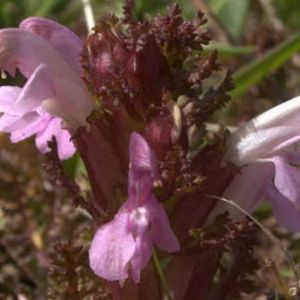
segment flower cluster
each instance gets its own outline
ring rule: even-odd
[[[0,30],[0,68],[14,77],[17,68],[27,80],[24,86],[5,86],[0,88],[0,107],[2,114],[0,121],[0,130],[11,134],[12,143],[34,136],[37,148],[43,153],[58,150],[51,157],[57,160],[46,169],[52,170],[60,183],[76,198],[74,203],[86,209],[90,213],[98,227],[89,250],[90,265],[96,274],[109,281],[123,281],[130,276],[136,283],[141,282],[141,271],[147,267],[155,246],[169,253],[179,251],[179,244],[188,239],[188,229],[202,224],[214,205],[212,201],[203,199],[199,206],[199,196],[210,190],[218,190],[218,196],[222,193],[230,176],[230,172],[225,171],[218,181],[202,181],[221,168],[222,149],[217,146],[211,149],[204,147],[206,138],[205,122],[213,112],[230,100],[227,92],[233,87],[229,72],[222,72],[215,52],[205,58],[197,54],[209,40],[208,31],[201,27],[205,22],[204,14],[198,13],[194,21],[183,21],[178,5],[171,6],[166,14],[149,21],[138,22],[134,19],[129,2],[123,20],[112,16],[99,23],[84,42],[68,29],[50,20],[34,17],[24,20],[19,27]],[[93,194],[84,200],[75,182],[69,183],[57,159],[68,159],[76,150],[84,162]],[[223,73],[219,82],[210,86],[205,80],[213,74],[218,72]],[[172,224],[170,224],[163,202],[174,202],[171,210]],[[219,157],[213,167],[209,162],[215,154]],[[180,258],[174,258],[175,267]],[[54,136],[57,147],[52,146]]]
[[[300,137],[298,131],[300,98],[296,97],[275,107],[256,117],[240,127],[228,138],[227,143],[228,150],[224,158],[236,164],[240,168],[239,173],[234,179],[224,193],[224,197],[234,201],[251,213],[258,207],[262,200],[267,199],[271,201],[275,217],[279,224],[292,231],[300,231],[300,188],[299,190],[300,177],[299,164],[300,160],[299,143]],[[233,219],[239,218],[236,211],[230,210]]]
[[[46,143],[54,136],[57,138],[59,155],[62,160],[74,155],[75,149],[70,133],[86,123],[86,117],[90,114],[94,107],[91,97],[81,78],[80,57],[83,45],[80,39],[73,33],[66,28],[52,21],[34,17],[25,20],[21,23],[19,29],[1,29],[0,34],[1,45],[0,50],[0,70],[9,72],[14,77],[17,67],[23,76],[27,78],[27,82],[22,88],[17,86],[2,86],[0,90],[0,110],[3,114],[0,120],[0,130],[11,134],[11,142],[18,142],[35,134],[36,147],[43,153],[50,151]]]

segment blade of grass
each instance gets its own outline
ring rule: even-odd
[[[235,74],[234,79],[236,87],[231,93],[232,98],[236,98],[244,93],[252,86],[259,82],[265,77],[277,69],[281,66],[294,54],[300,50],[300,33],[299,33],[279,45],[264,55],[253,62],[247,65],[241,69]]]
[[[10,12],[9,6],[11,5],[8,1],[4,1],[0,3],[0,11],[1,21],[1,25],[3,25],[3,27],[8,26],[12,24],[11,15],[11,14],[7,12]]]
[[[63,161],[63,165],[65,170],[69,176],[73,179],[74,179],[80,174],[87,174],[84,164],[79,155],[77,153],[67,160]]]
[[[45,1],[41,4],[37,5],[34,9],[35,9],[34,14],[38,16],[45,17],[49,16],[53,10],[53,8],[59,4],[61,0],[49,0]]]
[[[92,5],[90,0],[81,0],[83,8],[83,10],[85,18],[87,29],[87,30],[90,34],[92,32],[92,28],[95,27],[95,19]]]
[[[237,0],[209,0],[208,4],[212,12],[219,20],[223,24],[226,29],[235,39],[239,38],[242,31],[244,22],[249,8],[250,2],[249,0],[235,1]]]
[[[165,293],[166,299],[168,300],[172,300],[173,298],[171,294],[171,292],[169,288],[164,274],[159,260],[156,252],[154,248],[153,251],[153,258],[155,266],[161,282],[162,287]]]
[[[254,46],[240,46],[242,47],[236,46],[232,46],[221,43],[211,42],[208,46],[204,46],[204,53],[209,53],[213,50],[217,50],[219,52],[218,53],[226,55],[245,55],[254,54],[256,50],[256,47]]]

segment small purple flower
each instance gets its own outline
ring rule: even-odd
[[[227,142],[228,150],[225,158],[234,163],[240,167],[240,172],[234,179],[224,193],[224,197],[234,201],[250,212],[254,211],[264,199],[270,200],[277,222],[284,227],[292,231],[300,231],[300,155],[299,148],[300,134],[299,130],[300,118],[300,97],[296,97],[263,113],[242,126],[230,136]],[[229,209],[232,219],[239,219],[236,209]],[[216,210],[220,211],[221,204]]]
[[[23,140],[35,134],[36,147],[43,153],[49,151],[47,144],[52,137],[56,137],[58,145],[58,154],[61,159],[66,159],[73,155],[75,150],[69,131],[74,132],[78,127],[86,124],[86,119],[94,107],[91,97],[80,76],[80,55],[83,45],[80,39],[73,33],[63,26],[47,19],[33,17],[25,20],[21,23],[20,28],[10,28],[0,30],[0,67],[2,71],[7,71],[14,77],[17,67],[24,77],[28,79],[23,88],[16,86],[6,86],[0,87],[0,110],[3,114],[0,120],[0,131],[11,133],[11,142],[17,142]]]
[[[100,227],[97,231],[93,239],[89,252],[90,266],[97,275],[107,280],[114,281],[121,281],[126,279],[129,272],[135,282],[139,282],[141,270],[146,266],[152,254],[153,244],[162,249],[168,252],[174,252],[179,250],[179,244],[171,228],[166,214],[163,207],[157,200],[152,192],[153,181],[156,175],[157,163],[156,157],[143,137],[136,133],[132,133],[130,141],[130,163],[129,176],[128,199],[122,206],[112,221]]]

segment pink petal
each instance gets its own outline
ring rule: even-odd
[[[25,139],[35,134],[41,130],[43,130],[47,123],[45,123],[43,119],[37,113],[34,112],[27,114],[23,117],[13,116],[9,114],[4,114],[0,119],[0,131],[11,133],[11,137],[10,138],[13,143],[15,143]]]
[[[294,144],[285,149],[284,150],[282,155],[286,158],[287,162],[288,161],[292,164],[296,165],[300,165],[300,157],[299,146],[298,144]]]
[[[9,28],[0,30],[0,68],[9,71],[14,70],[18,67],[24,75],[28,78],[40,64],[51,65],[51,69],[58,74],[69,74],[74,77],[73,71],[59,53],[44,40],[35,34],[19,29]]]
[[[40,36],[44,39],[54,48],[59,52],[72,68],[74,68],[76,72],[81,73],[81,69],[80,62],[81,58],[80,56],[83,46],[83,44],[79,37],[67,28],[62,25],[51,20],[39,17],[31,17],[26,19],[20,24],[20,28],[24,30],[29,31],[35,34]]]
[[[274,212],[275,216],[279,223],[292,230],[300,229],[300,172],[299,168],[290,164],[284,157],[280,156],[275,156],[273,160],[276,170],[274,180],[274,188],[272,187],[270,193],[270,199],[274,208]]]
[[[153,186],[153,179],[149,172],[142,171],[137,169],[137,170],[133,168],[129,173],[129,177],[128,192],[129,196],[127,201],[129,206],[131,209],[140,206],[144,205],[151,197],[152,190]]]
[[[144,138],[140,135],[136,133],[132,133],[130,140],[130,163],[131,163],[129,172],[128,195],[129,193],[128,201],[134,207],[143,205],[151,196],[153,184],[154,177],[156,172],[157,163],[155,155]]]
[[[50,113],[55,116],[59,117],[65,121],[72,129],[76,130],[78,127],[87,125],[87,118],[95,107],[95,105],[88,91],[85,86],[82,86],[82,82],[79,83],[71,80],[72,79],[65,76],[63,77],[55,77],[55,85],[54,89],[56,94],[56,97],[49,99],[42,104],[42,108]]]
[[[273,163],[274,162],[276,170],[275,172],[274,183],[276,188],[283,196],[296,205],[300,207],[300,173],[299,169],[295,166],[291,165],[283,156],[277,156],[272,159]]]
[[[13,143],[16,143],[36,134],[44,130],[48,123],[49,119],[49,117],[42,117],[33,111],[32,113],[27,114],[21,118],[18,119],[9,129],[11,133],[11,137],[10,138]]]
[[[168,252],[174,252],[179,251],[180,247],[179,243],[171,227],[169,222],[168,217],[162,205],[153,197],[147,206],[151,215],[151,236],[154,244],[158,247]]]
[[[54,118],[49,122],[52,123],[56,123],[57,128],[56,135],[55,135],[57,143],[58,149],[58,154],[60,159],[63,160],[70,158],[76,151],[76,149],[73,142],[71,141],[71,137],[70,133],[66,130],[65,129],[61,129],[61,126],[62,120],[58,118]]]
[[[137,283],[140,281],[140,275],[141,271],[145,268],[149,261],[151,257],[153,248],[151,237],[149,233],[148,232],[148,228],[141,234],[140,232],[135,238],[135,243],[136,247],[135,252],[130,262],[131,268],[131,275],[133,280]]]
[[[240,173],[235,176],[233,180],[229,186],[225,191],[223,195],[224,199],[230,200],[236,203],[250,213],[254,211],[258,207],[261,202],[266,190],[266,186],[268,186],[273,176],[274,172],[274,167],[273,163],[269,162],[263,162],[261,163],[255,163],[245,166],[240,169]],[[238,221],[242,219],[245,215],[240,211],[236,208],[228,204],[221,201],[218,202],[214,209],[210,215],[208,220],[213,220],[216,216],[228,210],[231,218],[234,221]]]
[[[13,116],[9,114],[3,114],[0,118],[0,131],[6,132],[9,133],[14,130],[13,128],[11,131],[12,126],[21,118],[18,116]],[[23,122],[19,127],[20,127],[24,126]]]
[[[16,86],[4,86],[0,87],[0,112],[5,112],[3,113],[9,112],[12,110],[11,109],[19,95],[21,91],[21,88]]]
[[[70,140],[70,134],[65,130],[61,128],[61,120],[54,118],[49,122],[51,118],[49,114],[44,112],[38,113],[32,110],[39,108],[40,103],[52,96],[51,82],[53,84],[47,66],[40,64],[32,74],[23,89],[15,87],[4,87],[0,89],[0,96],[7,97],[9,104],[4,105],[7,111],[0,119],[0,130],[11,133],[11,141],[15,143],[25,139],[33,135],[37,134],[36,143],[40,151],[44,153],[49,151],[47,143],[54,135],[57,139],[58,147],[58,152],[60,159],[66,159],[73,155],[75,151],[74,145]],[[18,98],[14,98],[17,94]]]
[[[33,73],[23,88],[15,87],[4,87],[0,88],[0,97],[3,99],[7,97],[6,109],[5,113],[2,117],[0,123],[0,130],[11,133],[11,142],[17,142],[35,134],[45,127],[45,123],[38,113],[32,110],[35,109],[39,106],[42,101],[48,98],[51,94],[50,79],[47,72],[47,67],[44,65],[39,65],[37,69]],[[10,105],[7,105],[9,101]]]
[[[268,189],[268,197],[271,201],[274,214],[277,223],[289,230],[295,232],[300,231],[300,212],[299,205],[297,205],[291,201],[283,195],[276,189],[274,185],[270,185]]]
[[[76,128],[86,124],[86,118],[95,107],[90,95],[82,80],[57,51],[53,48],[44,40],[35,34],[19,29],[2,29],[0,32],[0,68],[7,70],[13,73],[17,66],[26,77],[30,76],[40,64],[46,65],[49,69],[49,74],[53,79],[53,87],[56,97],[47,100],[43,105],[51,113],[55,112],[60,117],[66,120],[71,126]]]
[[[300,121],[300,97],[296,97],[269,110],[253,119],[242,126],[229,137],[227,144],[228,148],[227,159],[232,161],[240,165],[254,161],[258,159],[271,157],[286,147],[300,140],[300,136],[298,128]]]
[[[59,158],[62,160],[67,159],[72,156],[75,152],[75,148],[70,135],[66,130],[62,128],[62,120],[58,118],[51,118],[48,123],[45,129],[37,134],[35,141],[37,147],[42,153],[46,153],[50,150],[48,147],[48,142],[51,141],[53,136],[56,138],[57,142]]]
[[[136,168],[141,169],[147,171],[149,171],[154,174],[156,173],[157,161],[157,160],[154,153],[151,149],[149,145],[143,137],[139,134],[135,132],[131,134],[130,141],[130,147],[129,151],[130,155],[130,161],[132,168]]]
[[[21,115],[30,112],[35,109],[36,109],[40,106],[42,102],[54,96],[55,92],[54,87],[53,77],[51,76],[49,68],[45,64],[40,64],[34,71],[22,89],[20,93],[18,98],[17,98],[13,108],[16,113]]]
[[[100,227],[97,231],[94,237],[89,250],[89,262],[92,269],[97,275],[107,280],[113,281],[116,280],[125,280],[128,276],[128,265],[135,252],[135,243],[131,233],[127,228],[128,218],[128,213],[120,213],[110,222]]]
[[[140,274],[141,270],[145,267],[150,259],[152,254],[152,250],[153,246],[150,232],[151,222],[151,215],[147,206],[136,206],[130,210],[128,207],[129,201],[127,200],[123,205],[120,210],[129,211],[129,227],[133,235],[135,242],[136,247],[135,252],[130,262],[131,266],[131,274],[134,281],[138,283],[140,279]]]

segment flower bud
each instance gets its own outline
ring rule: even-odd
[[[95,88],[98,93],[100,91],[104,83],[110,81],[115,75],[119,73],[123,66],[126,62],[128,58],[128,52],[120,36],[117,35],[116,31],[113,31],[111,26],[103,22],[95,28],[95,33],[90,35],[87,40],[87,45],[88,51],[90,75]]]
[[[171,75],[167,61],[161,52],[153,36],[149,34],[150,35],[144,36],[144,38],[141,42],[143,46],[138,46],[139,40],[133,53],[132,52],[126,65],[126,78],[131,88],[142,95],[147,104],[152,102],[155,104],[160,104],[163,89],[169,89],[171,84]]]
[[[176,103],[170,103],[171,108],[165,107],[165,109],[162,109],[159,115],[154,118],[146,127],[144,131],[144,135],[151,146],[154,150],[157,156],[162,159],[173,144],[176,144],[180,136],[181,132],[181,116],[180,111]]]

